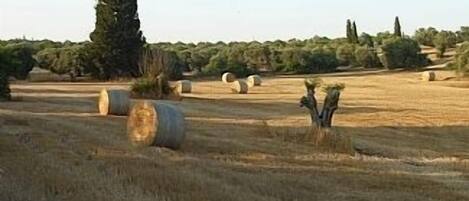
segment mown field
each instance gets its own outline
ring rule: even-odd
[[[320,75],[327,83],[342,82],[347,84],[334,120],[335,132],[351,137],[359,153],[354,156],[330,153],[316,147],[303,137],[309,126],[308,110],[299,107],[299,100],[305,92],[303,81],[306,76],[265,77],[264,86],[252,89],[248,95],[231,94],[230,89],[219,81],[207,80],[194,81],[194,93],[187,95],[182,102],[176,102],[185,112],[188,131],[186,140],[181,151],[153,148],[136,149],[130,146],[126,134],[126,117],[103,117],[98,115],[97,106],[98,92],[103,88],[129,88],[127,83],[17,83],[12,85],[13,94],[21,100],[0,104],[0,201],[57,200],[77,201],[160,200],[168,201],[189,200],[363,200],[469,200],[469,82],[450,79],[452,72],[437,70],[439,82],[419,82],[420,72],[365,71]],[[320,103],[324,94],[320,93]]]

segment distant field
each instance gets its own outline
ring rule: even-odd
[[[369,200],[469,200],[469,81],[440,81],[455,76],[449,71],[437,71],[439,82],[419,82],[420,72],[365,71],[328,74],[320,76],[327,82],[342,82],[346,85],[334,123],[335,131],[350,137],[361,154],[351,156],[322,152],[300,137],[308,130],[310,120],[307,111],[299,106],[299,99],[304,94],[303,79],[308,76],[282,76],[265,78],[264,86],[252,89],[248,95],[231,94],[230,89],[219,81],[196,81],[192,93],[176,104],[184,110],[188,127],[187,138],[180,152],[157,148],[135,149],[127,142],[125,117],[98,117],[96,102],[98,93],[103,87],[126,89],[129,85],[112,83],[20,83],[11,85],[14,95],[22,99],[16,102],[0,103],[0,200],[84,200],[108,201],[127,200],[165,200],[169,201],[186,200]],[[320,103],[324,94],[320,93]]]

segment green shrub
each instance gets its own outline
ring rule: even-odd
[[[140,78],[136,80],[132,83],[131,88],[132,96],[136,98],[162,99],[164,99],[167,95],[171,94],[172,90],[167,79],[163,76],[161,76],[157,78]]]
[[[279,52],[275,52],[275,57],[271,56],[274,67],[276,71],[286,72],[301,73],[318,73],[331,72],[335,71],[339,64],[334,52],[332,52],[324,48],[317,48],[311,51],[309,51],[303,48],[289,48],[283,50]]]
[[[87,67],[85,59],[82,54],[84,46],[80,45],[73,45],[75,46],[70,46],[62,48],[48,48],[41,51],[37,53],[36,58],[39,67],[45,69],[49,70],[57,74],[68,74],[79,75],[83,74]]]
[[[339,61],[336,57],[335,53],[331,50],[330,52],[328,49],[322,48],[317,48],[312,51],[312,53],[310,61],[310,66],[308,70],[308,73],[319,73],[332,72],[336,71],[336,70],[339,65]]]
[[[445,52],[447,48],[452,48],[456,46],[457,42],[457,37],[455,33],[450,31],[440,31],[435,37],[433,42],[438,51],[438,55],[439,57],[443,57]]]
[[[379,60],[378,56],[374,48],[363,46],[364,47],[360,47],[356,48],[355,53],[355,58],[358,64],[366,68],[377,67],[381,67],[382,65]]]
[[[6,70],[9,76],[13,76],[18,79],[25,79],[36,63],[36,61],[33,57],[34,53],[31,43],[22,42],[24,43],[15,43],[4,46],[5,51],[9,56],[10,64]]]
[[[384,40],[379,52],[378,55],[383,66],[389,69],[400,68],[415,68],[422,67],[429,64],[429,60],[427,59],[425,55],[421,54],[421,50],[419,44],[414,40],[407,38],[394,37],[390,39]]]
[[[336,55],[337,58],[340,63],[340,65],[347,66],[356,66],[357,64],[354,54],[356,45],[350,44],[343,44],[337,48]]]
[[[280,63],[277,70],[284,72],[306,73],[310,71],[311,63],[310,64],[311,58],[311,54],[309,51],[299,48],[290,48],[282,50],[279,56]]]
[[[219,75],[225,72],[230,72],[235,74],[240,77],[255,73],[256,69],[249,67],[247,59],[245,57],[245,48],[240,45],[232,44],[232,47],[228,47],[218,53],[218,54],[211,58],[209,64],[203,70],[204,73],[210,75]]]
[[[430,28],[420,28],[415,32],[414,39],[420,44],[428,46],[434,46],[434,39],[437,34],[438,34],[438,30],[432,27],[428,27]]]

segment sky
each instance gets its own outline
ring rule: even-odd
[[[468,0],[328,0],[139,0],[139,12],[144,34],[149,42],[156,42],[245,41],[286,40],[294,38],[303,39],[310,38],[317,35],[335,38],[345,36],[345,23],[348,18],[356,21],[360,33],[365,32],[373,34],[386,30],[393,31],[394,16],[400,16],[403,31],[407,34],[413,34],[417,28],[432,26],[439,29],[458,30],[460,26],[469,25]],[[89,34],[94,28],[95,15],[94,6],[97,0],[0,0],[0,40],[25,37],[29,39],[43,39],[80,41],[89,40]]]

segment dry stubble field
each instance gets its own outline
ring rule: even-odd
[[[360,154],[354,156],[326,153],[302,138],[310,123],[307,110],[299,107],[299,99],[304,93],[303,76],[266,77],[264,86],[252,89],[249,95],[235,95],[219,81],[195,81],[194,92],[177,104],[185,111],[188,133],[182,150],[177,151],[155,148],[135,149],[127,142],[125,117],[102,117],[97,114],[96,98],[101,88],[127,88],[128,84],[102,83],[18,83],[12,85],[13,92],[23,100],[15,102],[0,103],[0,201],[57,200],[135,201],[158,200],[170,201],[187,200],[388,200],[469,200],[469,81],[439,81],[431,83],[419,81],[419,73],[371,71],[329,74],[320,76],[327,82],[344,82],[346,86],[334,123],[336,132],[351,137]],[[440,71],[439,80],[452,76],[450,72]]]

